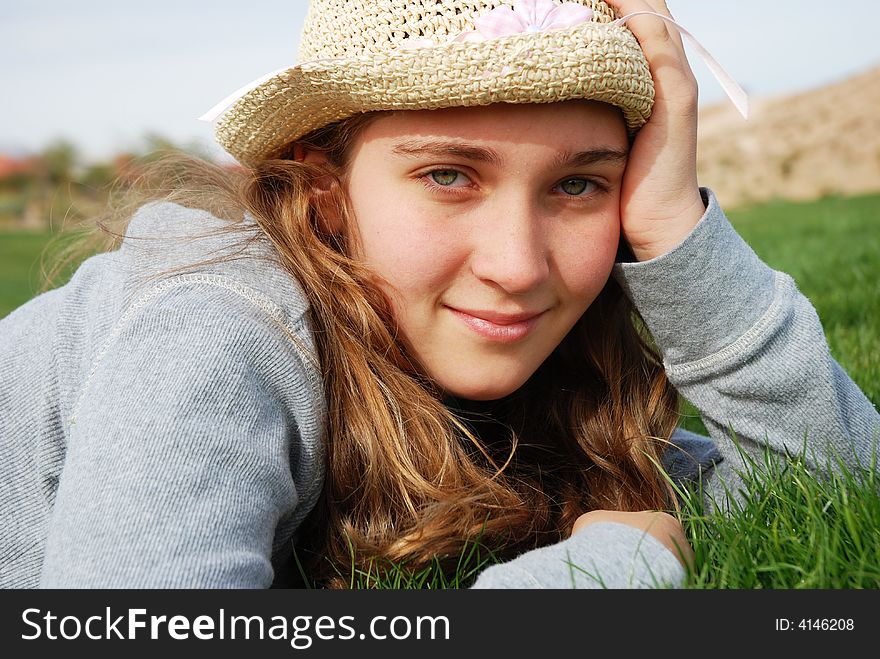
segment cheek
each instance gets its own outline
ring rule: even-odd
[[[557,268],[565,288],[574,298],[591,302],[605,284],[610,274],[616,258],[620,235],[619,217],[614,213],[602,218],[594,218],[590,225],[575,233],[562,231],[555,239],[557,248],[554,252]]]
[[[406,190],[394,185],[371,185],[368,190],[360,187],[354,179],[349,190],[357,237],[356,257],[396,291],[404,296],[429,294],[456,270],[456,244],[442,217],[435,217],[406,197]],[[387,203],[392,198],[395,203]]]

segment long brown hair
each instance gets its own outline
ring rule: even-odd
[[[559,346],[523,387],[503,400],[480,404],[443,398],[399,339],[390,305],[371,272],[351,256],[343,234],[329,232],[312,195],[317,180],[330,181],[339,214],[348,226],[354,221],[345,194],[346,170],[355,139],[376,113],[367,113],[320,129],[301,141],[327,154],[327,166],[308,164],[283,156],[237,172],[194,159],[177,158],[154,165],[149,180],[171,173],[168,199],[230,217],[249,212],[274,245],[285,268],[299,281],[308,297],[328,411],[326,434],[327,476],[321,498],[297,535],[309,578],[324,585],[345,587],[351,569],[369,570],[378,559],[417,568],[444,556],[453,558],[476,538],[501,558],[567,537],[578,515],[595,508],[623,510],[669,509],[675,500],[657,463],[677,420],[678,399],[642,330],[634,309],[613,278]]]

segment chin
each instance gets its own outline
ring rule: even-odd
[[[447,393],[461,399],[476,401],[491,401],[500,399],[511,394],[521,387],[528,380],[528,375],[523,377],[507,379],[503,382],[487,377],[483,379],[475,378],[466,381],[458,380],[454,382],[440,382],[442,389]]]

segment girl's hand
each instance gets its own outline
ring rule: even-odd
[[[655,87],[655,100],[650,120],[641,128],[633,143],[621,190],[621,227],[623,236],[639,262],[667,253],[685,238],[703,215],[705,208],[697,183],[696,158],[698,92],[696,81],[686,57],[680,34],[660,18],[652,16],[635,16],[626,23],[638,40],[649,64]],[[670,16],[664,0],[606,0],[619,17],[639,11],[651,11]]]
[[[664,512],[652,511],[628,512],[605,510],[594,510],[580,516],[576,521],[572,531],[572,535],[592,524],[600,522],[612,522],[624,524],[637,528],[648,533],[667,547],[679,560],[687,568],[692,569],[694,562],[694,552],[687,540],[682,526],[678,519]]]

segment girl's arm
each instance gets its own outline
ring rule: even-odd
[[[320,480],[320,457],[299,444],[301,419],[290,411],[310,403],[311,396],[301,363],[284,332],[248,301],[220,286],[184,283],[165,292],[140,307],[99,359],[77,402],[68,435],[68,450],[49,524],[41,588],[268,588],[273,582],[272,556],[280,540],[275,531],[306,505],[310,480]]]
[[[477,589],[525,588],[554,589],[614,589],[679,587],[685,580],[685,570],[677,554],[638,524],[610,520],[593,523],[561,542],[527,552],[508,562],[492,566],[482,571],[472,588]]]
[[[659,346],[671,381],[697,406],[728,459],[736,455],[725,438],[731,428],[753,453],[765,439],[774,450],[799,452],[806,436],[816,465],[823,466],[830,457],[867,464],[880,427],[876,410],[829,355],[822,328],[811,305],[797,290],[790,277],[767,268],[729,225],[713,196],[697,187],[696,160],[698,90],[678,32],[656,17],[639,15],[627,21],[647,57],[656,89],[652,116],[633,141],[621,191],[621,231],[639,263],[618,265],[615,273],[641,312]],[[620,16],[647,10],[670,16],[663,0],[608,0]],[[739,461],[727,459],[722,471]]]
[[[731,432],[751,456],[759,456],[765,444],[779,454],[801,454],[807,441],[807,457],[815,468],[824,468],[839,458],[849,467],[868,466],[880,431],[880,414],[831,356],[816,312],[788,275],[771,270],[734,231],[709,191],[705,216],[686,239],[668,253],[644,262],[617,264],[615,275],[637,306],[662,353],[669,380],[698,410],[725,458],[725,473],[743,465],[730,436]]]

